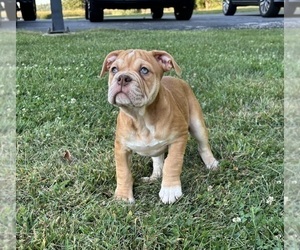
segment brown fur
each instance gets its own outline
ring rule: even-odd
[[[118,116],[115,143],[115,155],[117,178],[116,198],[132,202],[134,201],[132,189],[133,181],[130,169],[132,152],[136,152],[142,155],[151,156],[153,160],[153,172],[151,176],[143,179],[148,180],[154,180],[162,176],[162,186],[159,196],[164,203],[174,203],[182,194],[180,176],[182,169],[183,159],[189,132],[198,140],[198,150],[207,168],[216,169],[218,164],[211,151],[208,141],[208,135],[200,105],[188,84],[180,79],[172,77],[163,77],[163,73],[173,68],[179,75],[181,70],[171,55],[163,51],[128,50],[111,52],[104,60],[101,75],[108,71],[112,70],[109,77],[109,102],[121,108]],[[142,67],[148,68],[149,73],[143,74]],[[164,152],[168,152],[168,157],[164,159]]]

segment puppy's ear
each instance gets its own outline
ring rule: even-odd
[[[100,77],[103,77],[106,72],[109,71],[111,64],[116,60],[118,56],[121,52],[123,50],[115,50],[117,51],[113,51],[108,54],[105,59],[103,63],[101,73],[100,72]]]
[[[172,56],[168,53],[164,51],[161,51],[156,50],[152,51],[153,55],[158,62],[162,67],[164,71],[164,72],[169,71],[173,68],[178,76],[182,75],[181,74],[181,70],[180,68]]]

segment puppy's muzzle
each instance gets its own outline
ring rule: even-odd
[[[125,86],[128,85],[131,81],[132,83],[132,79],[129,75],[123,74],[122,74],[118,76],[117,79],[117,84],[121,86]]]

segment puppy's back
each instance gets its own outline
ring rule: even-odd
[[[177,102],[188,102],[189,98],[196,98],[191,88],[188,83],[181,79],[174,77],[168,76],[164,76],[162,79],[161,83],[164,88],[167,89]]]

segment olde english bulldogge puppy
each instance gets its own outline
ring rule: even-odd
[[[208,169],[217,169],[218,163],[211,151],[208,139],[208,134],[201,108],[192,90],[186,82],[175,77],[163,76],[164,72],[174,69],[178,76],[182,71],[170,54],[164,51],[155,51],[135,50],[119,50],[109,53],[104,60],[100,77],[109,72],[108,102],[119,107],[120,111],[118,115],[115,139],[115,156],[117,185],[114,198],[134,203],[133,190],[133,180],[130,168],[132,151],[144,156],[151,156],[153,161],[153,174],[149,177],[145,177],[144,180],[152,181],[162,177],[161,188],[159,194],[161,201],[166,204],[174,203],[182,194],[180,175],[182,171],[183,159],[189,133],[197,140],[199,154]]]

